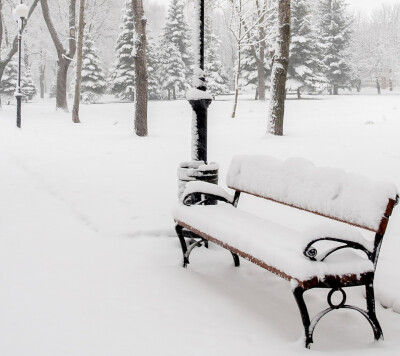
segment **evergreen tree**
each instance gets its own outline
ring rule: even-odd
[[[239,84],[243,88],[247,87],[254,88],[258,89],[258,73],[256,59],[255,59],[250,45],[246,45],[242,47],[241,56],[241,76]],[[264,69],[266,81],[269,87],[270,76],[271,72],[269,64],[268,52],[267,50],[265,54]],[[259,94],[256,91],[256,100]],[[259,40],[255,37],[254,41],[256,42]]]
[[[147,52],[147,60],[148,82],[148,96],[150,100],[158,100],[161,98],[160,89],[160,84],[158,76],[158,72],[160,65],[159,53],[158,52],[157,47],[153,40],[151,36],[148,36],[148,40],[146,48]]]
[[[180,52],[181,58],[185,66],[184,69],[184,74],[188,82],[193,74],[191,69],[193,62],[192,58],[193,58],[191,43],[191,32],[184,15],[184,5],[182,0],[172,0],[168,10],[168,14],[162,37],[163,46],[167,46],[170,44],[174,45],[178,50]]]
[[[176,99],[178,94],[180,90],[185,90],[185,84],[186,80],[185,75],[185,65],[181,57],[181,55],[177,47],[172,43],[168,44],[164,44],[162,48],[162,53],[159,71],[162,90],[167,92],[168,101],[172,99],[170,98]]]
[[[211,32],[211,27],[208,34],[206,30],[205,49],[205,71],[207,82],[207,88],[213,96],[229,93],[229,79],[222,65],[219,54],[220,44],[221,43],[217,36]]]
[[[346,4],[344,0],[321,0],[319,4],[319,42],[318,46],[323,49],[323,54],[322,61],[326,67],[325,74],[331,86],[332,93],[337,95],[339,87],[349,87],[351,79],[351,72],[347,56],[347,49],[349,45],[351,32],[350,28],[351,22],[346,13]]]
[[[81,98],[83,102],[88,103],[93,103],[97,102],[100,97],[104,94],[107,88],[107,84],[104,77],[95,45],[90,33],[86,33],[83,46],[82,80],[81,85]]]
[[[123,23],[121,27],[122,32],[120,34],[117,40],[116,50],[115,48],[117,58],[111,78],[112,85],[111,88],[111,93],[122,99],[133,101],[134,99],[135,76],[134,71],[134,59],[132,55],[133,47],[133,35],[134,31],[133,12],[131,0],[125,0],[125,5],[123,18]]]
[[[37,92],[37,88],[34,82],[33,81],[31,72],[30,68],[27,68],[22,79],[21,87],[22,93],[25,96],[26,100],[32,100],[33,97],[36,96]]]
[[[253,89],[257,87],[257,70],[256,61],[254,57],[251,52],[251,47],[247,45],[242,48],[241,54],[241,71],[240,69],[241,77],[239,83],[241,88],[251,88]]]
[[[323,66],[322,62],[318,59],[319,52],[316,46],[316,41],[315,34],[311,26],[311,10],[307,0],[292,0],[291,12],[292,16],[291,21],[291,39],[290,54],[288,72],[288,81],[287,83],[288,89],[297,90],[298,98],[300,98],[301,88],[314,88],[320,83],[327,83],[321,72]]]
[[[0,89],[0,95],[5,96],[8,100],[10,99],[14,96],[16,89],[17,85],[18,67],[17,63],[14,61],[10,61],[6,67],[3,74]]]

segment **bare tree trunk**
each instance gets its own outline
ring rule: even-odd
[[[235,79],[235,90],[234,105],[232,114],[232,118],[235,118],[238,103],[239,87],[240,70],[241,64],[241,43],[242,42],[238,41],[238,46],[237,50],[238,56],[238,61],[236,74]],[[239,22],[238,34],[237,38],[241,38],[242,27],[242,23],[241,19],[239,19],[240,23]],[[242,8],[242,3],[240,0],[239,5],[239,9],[238,13],[241,14]]]
[[[39,73],[40,91],[40,95],[41,99],[44,99],[45,93],[45,73],[46,65],[44,64],[40,64],[39,69]]]
[[[334,84],[333,87],[333,95],[337,95],[339,94],[338,89],[339,91],[339,87],[338,84]]]
[[[301,91],[300,87],[298,88],[297,89],[297,97],[300,101],[301,97]]]
[[[85,22],[85,17],[84,19],[85,11],[85,0],[80,0],[79,17],[78,43],[76,65],[76,79],[75,84],[74,103],[72,113],[72,119],[73,123],[80,123],[79,114],[79,107],[80,101],[82,73],[83,49],[83,45]]]
[[[69,36],[68,40],[69,46],[68,51],[64,47],[60,40],[60,39],[52,22],[48,5],[48,0],[40,0],[41,2],[43,16],[51,37],[56,48],[58,58],[57,83],[56,106],[57,110],[59,108],[68,111],[67,96],[67,77],[69,66],[75,55],[76,50],[75,29],[76,5],[76,0],[69,0]]]
[[[232,118],[235,118],[236,114],[237,107],[238,103],[239,87],[240,70],[241,62],[241,46],[239,42],[238,47],[238,59],[237,70],[235,78],[235,90],[234,105],[232,114]]]
[[[264,53],[261,54],[262,50],[261,52],[260,50],[260,57],[262,54],[263,58],[262,56],[263,59],[258,61],[257,63],[258,77],[258,99],[261,100],[265,100],[265,79],[264,60]]]
[[[380,96],[381,93],[381,88],[380,83],[378,77],[376,80],[376,85],[377,91]]]
[[[265,100],[265,72],[264,68],[265,60],[266,38],[266,34],[265,27],[264,23],[265,15],[260,16],[266,10],[267,2],[265,1],[261,2],[261,4],[259,0],[256,0],[257,13],[260,18],[259,23],[260,24],[258,28],[259,38],[260,43],[259,44],[259,49],[260,47],[258,58],[258,60],[256,55],[257,62],[258,80],[258,84],[259,100]],[[252,45],[253,49],[256,46]]]
[[[144,14],[143,4],[142,0],[132,0],[134,22],[134,26],[136,34],[135,48],[134,52],[135,74],[136,81],[135,82],[136,95],[135,106],[135,113],[134,128],[137,135],[142,137],[148,135],[147,118],[148,94],[148,77],[147,72],[146,49],[146,27],[147,21]]]
[[[268,132],[279,136],[283,136],[283,127],[285,104],[286,82],[289,58],[290,36],[290,0],[278,0],[278,33],[276,53],[274,53],[271,80],[271,96],[269,109],[268,128]]]
[[[67,77],[69,65],[70,65],[70,61],[68,60],[63,59],[63,60],[56,62],[58,63],[57,74],[56,97],[56,108],[59,109],[63,109],[64,111],[68,111],[67,94]]]

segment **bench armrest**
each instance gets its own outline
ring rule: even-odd
[[[181,197],[181,201],[183,204],[188,206],[193,205],[197,205],[206,204],[211,201],[221,201],[226,203],[233,204],[234,196],[230,194],[222,188],[215,184],[199,181],[193,181],[187,183],[184,191]]]
[[[363,251],[371,261],[374,249],[373,242],[366,240],[360,232],[353,228],[333,226],[329,225],[320,225],[309,230],[306,234],[308,242],[303,252],[304,255],[311,260],[316,261],[324,261],[327,257],[335,252],[346,248],[350,248]],[[320,253],[315,245],[322,245],[321,252]]]
[[[329,237],[325,237],[313,240],[307,244],[303,252],[306,257],[313,261],[323,261],[330,255],[339,250],[346,248],[351,248],[362,251],[367,255],[368,259],[372,260],[372,252],[363,245],[359,243],[347,240]],[[329,241],[337,243],[334,247],[327,248],[322,252],[320,254],[315,246],[315,244],[322,241]]]

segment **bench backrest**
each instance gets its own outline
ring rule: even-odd
[[[227,179],[227,185],[234,190],[247,193],[300,209],[372,231],[383,235],[397,198],[397,189],[393,184],[381,182],[373,182],[362,176],[349,173],[339,169],[317,167],[309,161],[301,158],[291,158],[284,161],[268,156],[236,156],[231,163]]]

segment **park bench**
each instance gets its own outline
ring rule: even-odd
[[[397,188],[390,183],[372,182],[361,176],[348,173],[338,169],[317,167],[307,160],[294,158],[283,161],[267,156],[238,156],[233,159],[228,172],[227,186],[235,191],[233,195],[216,185],[203,182],[189,182],[181,197],[181,201],[172,211],[183,254],[183,267],[189,265],[189,257],[194,248],[213,242],[231,252],[236,267],[240,265],[239,256],[289,281],[302,318],[305,335],[305,345],[308,349],[313,341],[314,330],[321,317],[334,310],[346,308],[360,312],[370,323],[376,340],[383,339],[383,333],[375,313],[374,276],[381,244],[393,209],[398,201]],[[237,208],[240,197],[243,193],[316,214],[323,223],[307,229],[302,233],[264,218]],[[311,320],[303,297],[305,292],[314,288],[328,288],[327,301],[329,306]],[[365,286],[366,310],[347,304],[344,287]],[[367,238],[361,231],[370,231],[371,239]]]

